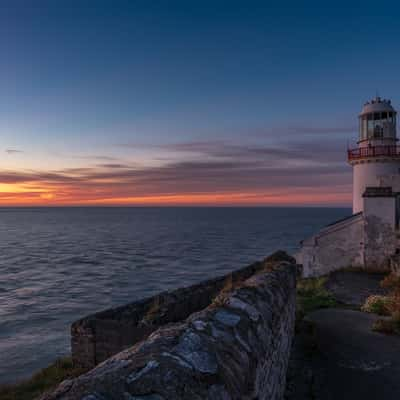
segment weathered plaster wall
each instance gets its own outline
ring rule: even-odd
[[[239,284],[231,291],[223,291],[208,307],[191,315],[184,321],[163,326],[144,340],[112,357],[81,377],[63,382],[54,393],[42,397],[47,400],[103,400],[116,399],[137,400],[208,399],[219,400],[260,399],[282,399],[285,385],[286,373],[295,321],[295,290],[297,267],[294,259],[282,258],[266,259],[252,276]]]
[[[332,271],[351,266],[359,266],[363,265],[363,248],[364,226],[363,217],[361,213],[326,227],[322,229],[319,233],[312,237],[303,241],[302,246],[298,253],[295,255],[297,262],[303,266],[303,277],[313,277],[325,275]]]
[[[357,213],[364,210],[364,204],[363,195],[367,187],[379,186],[381,181],[384,177],[393,175],[398,173],[398,171],[400,164],[395,162],[373,162],[371,163],[360,163],[353,166],[353,213]]]
[[[398,276],[400,276],[400,253],[396,254],[395,254],[389,258],[389,270]]]
[[[364,197],[364,217],[368,218],[368,217],[372,216],[376,217],[380,219],[382,224],[389,225],[392,230],[394,230],[396,225],[396,197]]]
[[[390,257],[396,253],[397,241],[396,233],[391,224],[374,215],[369,215],[364,218],[365,222],[364,226],[365,230],[364,237],[365,237],[364,252],[364,268],[383,269],[390,269]]]
[[[395,224],[395,198],[365,198],[365,211],[322,229],[319,233],[303,242],[301,248],[295,256],[298,263],[303,265],[303,277],[315,277],[325,275],[333,271],[347,267],[360,267],[368,269],[375,269],[389,270],[394,262],[392,258],[397,252],[399,245]]]

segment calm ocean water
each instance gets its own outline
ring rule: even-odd
[[[54,208],[21,209],[1,208],[0,216],[0,382],[11,382],[30,375],[34,371],[47,365],[56,358],[69,352],[69,326],[71,322],[90,313],[138,299],[164,290],[186,285],[236,269],[261,258],[278,249],[294,252],[300,240],[310,235],[324,225],[351,213],[351,209],[337,208]]]

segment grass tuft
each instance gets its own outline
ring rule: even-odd
[[[29,379],[16,384],[6,385],[0,385],[0,400],[33,400],[45,392],[52,389],[64,380],[78,376],[84,372],[86,372],[82,369],[74,368],[70,357],[64,357],[59,359],[58,359],[48,367],[43,369],[35,374]]]
[[[326,277],[321,277],[319,278],[314,278],[302,279],[298,281],[297,286],[297,298],[298,318],[302,317],[306,314],[316,309],[334,307],[338,304],[330,292],[325,288],[325,284],[327,279]]]

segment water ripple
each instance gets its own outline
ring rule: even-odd
[[[325,224],[349,214],[351,210],[341,209],[225,208],[101,208],[22,209],[0,208],[0,382],[9,382],[29,375],[35,370],[45,366],[57,357],[69,352],[69,326],[71,322],[89,313],[151,295],[159,291],[186,285],[233,270],[260,258],[279,248],[293,251],[300,240]]]

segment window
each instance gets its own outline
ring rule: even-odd
[[[382,138],[383,136],[383,129],[381,125],[379,124],[378,124],[374,126],[374,138]]]

